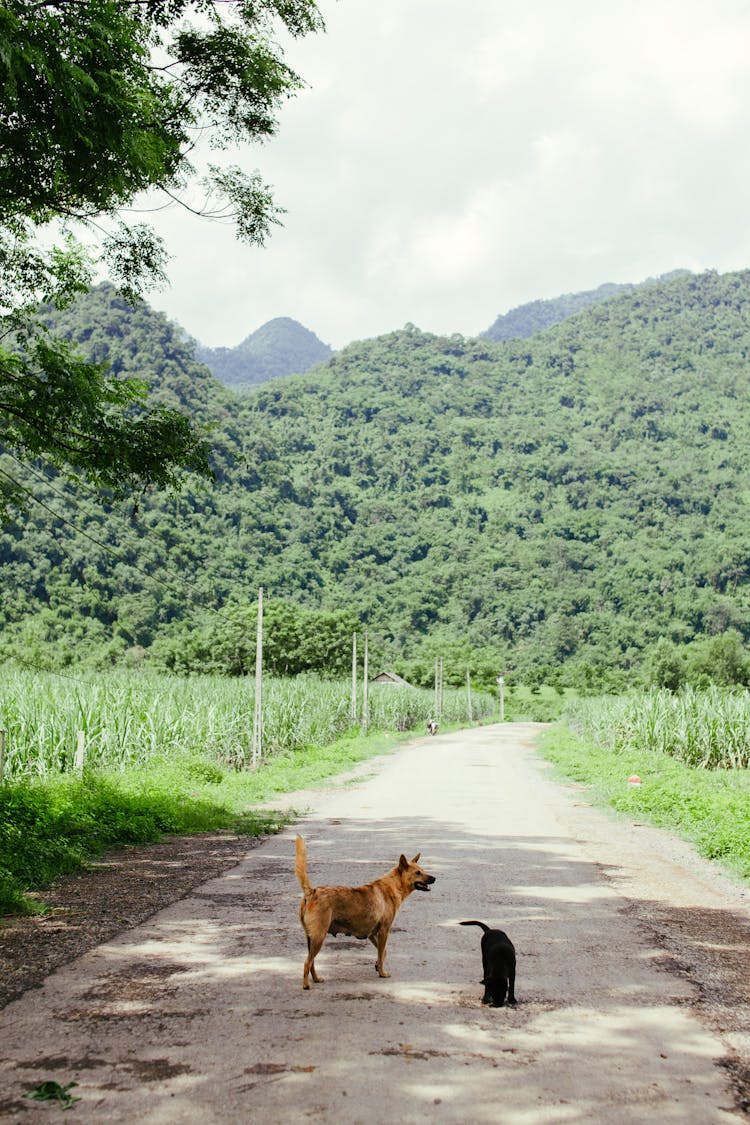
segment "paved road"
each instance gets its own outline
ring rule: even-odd
[[[58,1107],[22,1100],[22,1092],[43,1079],[78,1082],[71,1121],[87,1125],[133,1122],[149,1125],[322,1122],[338,1123],[489,1122],[511,1125],[647,1122],[687,1125],[737,1121],[727,1073],[719,1064],[728,1045],[696,1018],[696,986],[672,966],[632,907],[637,895],[677,896],[679,910],[692,900],[730,903],[750,918],[743,901],[676,850],[655,845],[659,835],[618,824],[585,805],[585,793],[555,783],[531,749],[536,727],[508,724],[424,740],[364,768],[352,784],[306,795],[309,809],[299,826],[309,845],[311,882],[366,882],[391,866],[401,852],[421,852],[423,866],[438,878],[430,895],[414,893],[397,917],[386,957],[391,979],[378,979],[370,943],[330,937],[317,961],[325,982],[304,993],[301,986],[304,939],[297,917],[299,894],[293,872],[294,828],[263,843],[235,869],[65,968],[0,1013],[0,1117],[25,1123],[57,1119]],[[506,929],[519,949],[516,1009],[481,1008],[479,930],[456,925],[463,918],[477,918]]]

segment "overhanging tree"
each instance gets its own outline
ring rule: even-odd
[[[179,205],[189,186],[201,186],[205,203],[189,208],[204,218],[233,222],[239,239],[261,246],[280,213],[259,173],[213,164],[201,175],[193,164],[199,138],[215,150],[264,139],[275,133],[278,106],[303,84],[287,65],[274,34],[278,27],[295,37],[323,28],[314,0],[8,0],[0,10],[0,441],[21,460],[41,457],[60,471],[122,496],[151,485],[175,485],[185,468],[208,473],[208,445],[186,416],[170,407],[149,407],[144,383],[122,379],[84,360],[67,342],[51,335],[44,322],[41,305],[63,306],[88,287],[101,263],[130,300],[164,277],[166,254],[161,241],[147,224],[122,217],[146,190],[162,192],[166,201]],[[10,488],[7,476],[0,477],[0,516],[7,514]],[[83,230],[100,235],[96,252],[83,245]]]

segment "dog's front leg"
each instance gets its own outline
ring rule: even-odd
[[[389,934],[389,928],[381,927],[376,934],[370,935],[370,940],[376,947],[378,954],[376,964],[376,970],[381,978],[388,978],[391,974],[385,971],[384,966],[384,961],[386,946]]]

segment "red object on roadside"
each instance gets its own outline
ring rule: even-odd
[[[628,779],[628,786],[639,786],[642,784],[641,779],[638,775],[631,775]]]

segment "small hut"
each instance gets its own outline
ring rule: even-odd
[[[399,687],[412,688],[413,686],[393,671],[385,670],[373,678],[370,682],[374,684],[388,684]]]

